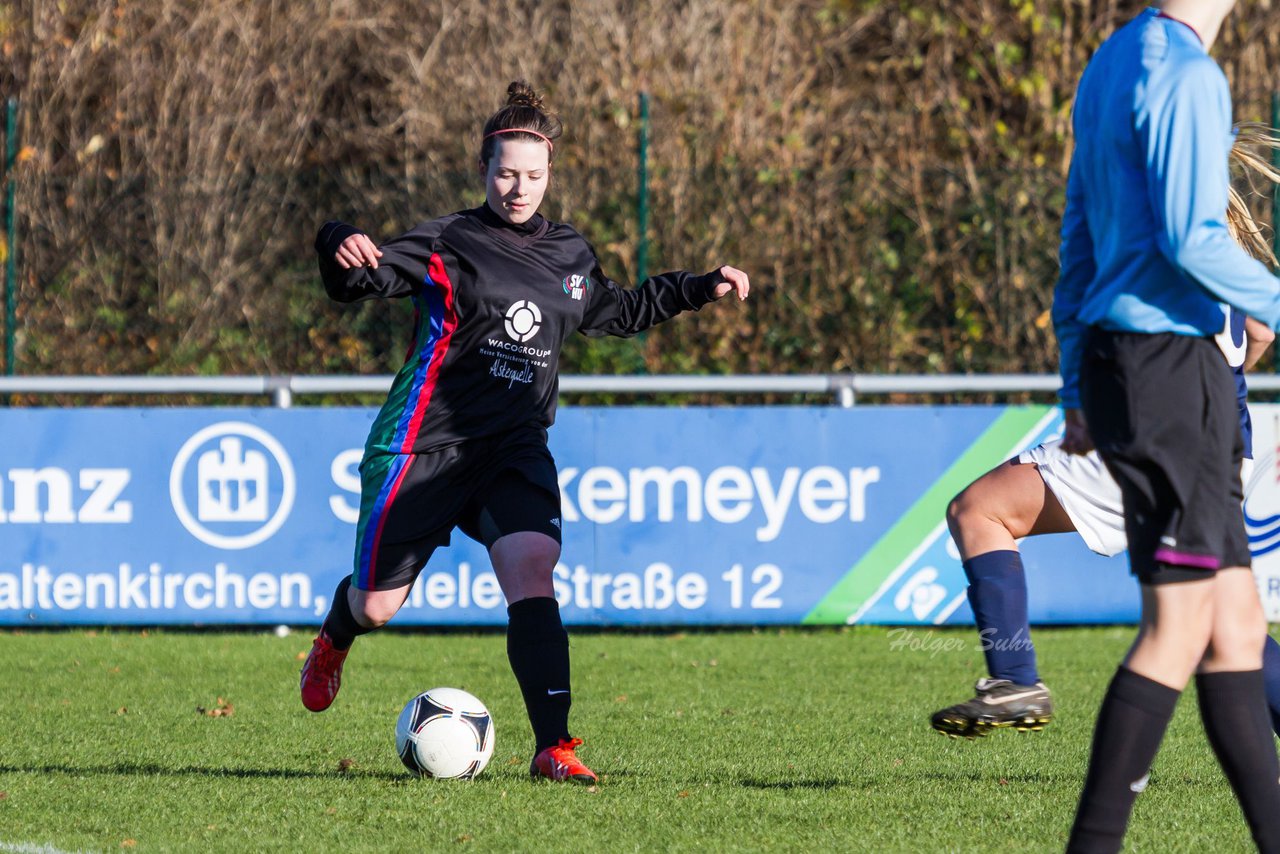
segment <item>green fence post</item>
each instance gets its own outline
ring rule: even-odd
[[[16,331],[17,251],[15,206],[16,202],[16,179],[14,172],[17,156],[17,119],[18,105],[16,97],[9,97],[6,107],[6,150],[5,165],[6,187],[5,214],[6,246],[5,305],[5,374],[11,376],[15,374],[15,341]]]
[[[637,264],[637,284],[644,281],[647,277],[648,233],[649,200],[648,195],[648,154],[650,123],[649,114],[649,94],[642,91],[639,95],[639,106],[640,118],[638,134],[638,188],[637,211],[638,227]]]

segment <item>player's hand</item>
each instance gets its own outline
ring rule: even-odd
[[[1083,412],[1078,408],[1069,408],[1064,411],[1065,430],[1061,444],[1062,449],[1070,454],[1082,455],[1094,450],[1094,445]]]
[[[358,233],[348,237],[343,241],[335,255],[336,262],[344,269],[367,266],[373,269],[377,269],[378,265],[377,259],[383,255],[366,234]]]
[[[747,298],[750,286],[747,273],[727,265],[719,268],[718,273],[726,280],[715,286],[713,293],[713,298],[718,300],[733,290],[740,301]]]

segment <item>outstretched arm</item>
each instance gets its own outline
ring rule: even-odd
[[[701,276],[682,271],[653,276],[634,288],[626,289],[606,277],[597,262],[592,271],[589,299],[579,330],[590,337],[611,336],[628,337],[660,323],[684,311],[694,311],[732,291],[742,300],[749,294],[749,280],[747,274],[733,267],[725,266]]]

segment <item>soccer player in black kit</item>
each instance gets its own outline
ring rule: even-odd
[[[354,226],[326,222],[315,241],[326,292],[337,301],[410,297],[416,308],[414,343],[369,434],[361,467],[362,495],[353,574],[342,580],[301,674],[302,703],[313,712],[328,708],[338,692],[343,663],[355,638],[385,624],[400,609],[415,579],[436,547],[447,545],[455,527],[486,546],[508,607],[507,653],[525,702],[536,740],[531,777],[593,783],[597,776],[574,755],[581,741],[569,735],[570,677],[568,640],[554,595],[552,573],[561,551],[560,498],[556,467],[547,447],[547,429],[555,419],[560,348],[571,334],[630,336],[685,311],[693,311],[731,292],[745,300],[750,285],[746,273],[727,265],[702,276],[679,271],[651,277],[634,289],[623,289],[605,276],[590,244],[570,226],[548,221],[537,213],[548,186],[552,156],[562,127],[527,83],[511,83],[507,103],[485,122],[478,163],[486,185],[485,204],[423,223],[379,247]]]

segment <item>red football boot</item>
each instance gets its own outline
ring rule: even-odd
[[[322,630],[315,639],[310,653],[303,666],[301,673],[301,696],[303,704],[308,710],[315,712],[325,711],[335,699],[340,687],[342,668],[349,651],[334,648],[327,633]]]
[[[575,748],[584,744],[581,739],[573,738],[568,740],[560,740],[558,745],[545,748],[534,757],[530,767],[530,773],[533,780],[545,779],[553,781],[571,781],[586,784],[593,784],[597,782],[597,776],[575,756]]]

